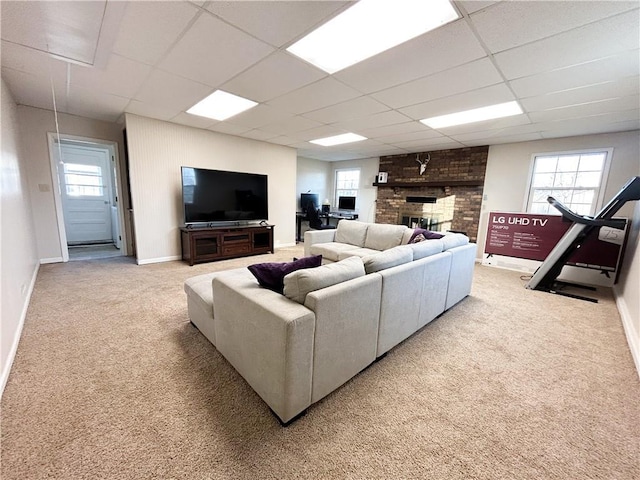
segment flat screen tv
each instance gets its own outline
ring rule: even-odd
[[[356,197],[354,196],[340,196],[338,199],[338,209],[341,210],[355,210],[356,208]]]
[[[183,166],[181,170],[182,182],[182,194],[185,225],[233,222],[244,222],[268,220],[268,198],[267,175],[215,170],[187,167]]]

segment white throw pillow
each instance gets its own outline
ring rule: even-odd
[[[364,247],[368,224],[363,222],[348,220],[341,220],[338,224],[335,236],[335,242],[354,245],[360,247]]]
[[[379,224],[374,223],[369,225],[367,229],[364,247],[376,250],[383,251],[400,245],[407,227],[403,225]]]
[[[392,248],[363,258],[364,267],[367,274],[372,273],[399,265],[413,261],[413,251],[409,245],[405,245]]]

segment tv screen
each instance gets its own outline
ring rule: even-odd
[[[308,193],[302,193],[300,200],[301,211],[306,212],[309,204],[312,204],[316,209],[320,208],[318,194]]]
[[[249,221],[268,220],[268,202],[267,175],[195,168],[182,166],[181,170],[182,178],[182,192],[185,224]]]
[[[356,197],[350,196],[340,196],[338,199],[338,209],[341,210],[355,210],[356,206]]]

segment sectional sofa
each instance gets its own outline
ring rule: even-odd
[[[336,230],[305,232],[305,253],[323,256],[323,266],[293,271],[284,277],[282,294],[260,286],[253,274],[246,268],[213,273],[190,278],[185,283],[190,320],[237,370],[284,424],[293,420],[310,406],[335,390],[388,351],[468,295],[471,288],[476,248],[463,234],[448,234],[440,239],[406,244],[414,231],[406,227],[341,220]]]

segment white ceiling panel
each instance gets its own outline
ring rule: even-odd
[[[640,33],[638,10],[634,10],[599,22],[575,29],[565,33],[496,54],[494,58],[507,79],[513,79],[574,65],[602,58],[638,48],[638,40]]]
[[[227,24],[209,14],[202,14],[188,31],[171,50],[169,54],[158,65],[162,69],[193,80],[215,87],[223,83],[272,52],[273,48],[262,42]]]
[[[259,102],[267,101],[326,77],[326,73],[284,52],[276,52],[240,74],[222,86],[222,90]]]
[[[96,93],[94,90],[75,87],[71,87],[67,99],[67,113],[101,120],[115,123],[129,102],[130,99],[104,93]]]
[[[2,12],[1,19],[2,38],[6,40],[45,52],[49,52],[76,61],[89,64],[93,64],[96,52],[106,1],[79,2],[69,1],[45,2],[6,2],[1,3]]]
[[[229,1],[225,2],[215,1],[209,3],[205,6],[208,10],[221,18],[256,37],[277,47],[282,47],[296,39],[352,3],[343,1],[306,1],[302,2],[292,1],[267,2],[251,1]]]
[[[640,126],[639,86],[640,66],[640,4],[620,1],[455,1],[462,18],[330,76],[285,51],[288,45],[352,4],[348,1],[172,1],[16,2],[0,0],[2,76],[17,104],[53,109],[51,83],[55,88],[57,111],[122,123],[125,112],[299,149],[308,157],[331,161],[444,148],[629,130]],[[420,119],[486,106],[516,99],[526,111],[521,115],[434,131],[419,123]],[[185,114],[186,110],[218,88],[258,101],[260,106],[222,122]],[[367,141],[328,148],[310,144],[309,140],[350,132],[366,135]],[[91,52],[94,67],[80,68],[76,62],[58,60],[41,49],[54,43],[66,57]]]
[[[511,81],[510,85],[516,94],[521,97],[528,97],[569,90],[573,88],[611,81],[630,76],[638,75],[640,71],[640,50],[636,49],[616,55],[548,72],[533,75]]]
[[[301,114],[336,104],[360,96],[359,92],[335,80],[334,78],[329,77],[291,92],[268,102],[269,105],[276,107],[295,114]]]
[[[451,113],[507,102],[515,99],[510,89],[505,84],[499,84],[484,88],[415,105],[398,110],[411,118],[418,120]]]
[[[84,88],[96,88],[105,93],[131,98],[134,97],[144,81],[151,72],[152,67],[126,58],[118,55],[112,54],[109,58],[106,67],[103,69],[75,65],[71,65],[70,78],[70,82],[72,86],[78,86]]]
[[[371,93],[429,75],[484,57],[486,53],[469,27],[464,20],[459,20],[423,35],[335,74],[335,77],[359,90],[364,93]]]
[[[313,120],[324,123],[332,123],[355,119],[390,110],[388,107],[368,97],[363,96],[305,114],[304,116]]]
[[[528,113],[531,120],[535,122],[545,122],[569,119],[578,119],[601,114],[606,114],[614,112],[631,111],[635,108],[636,115],[638,115],[640,102],[640,95],[631,96],[592,102],[549,110]]]
[[[260,104],[256,106],[232,117],[227,120],[228,123],[241,126],[248,127],[252,129],[261,127],[274,122],[281,122],[293,117],[293,115],[270,106],[268,105]]]
[[[151,118],[168,121],[174,119],[180,113],[180,109],[165,107],[158,103],[146,103],[136,100],[131,100],[126,107],[124,112]]]
[[[146,2],[135,2],[128,2],[121,24],[120,31],[113,48],[114,52],[129,58],[151,65],[156,65],[176,41],[189,24],[201,12],[196,6],[187,2],[172,2],[168,1]]]
[[[638,7],[638,2],[612,1],[592,1],[584,2],[552,1],[534,1],[526,3],[526,14],[523,16],[523,7],[516,2],[506,1],[494,6],[492,9],[479,12],[470,17],[478,33],[492,53],[496,53],[558,34]]]
[[[381,102],[394,108],[399,108],[457,94],[502,82],[502,77],[493,64],[487,57],[445,71],[372,94],[372,96]]]
[[[460,0],[455,2],[463,8],[466,12],[470,14],[484,9],[498,3],[497,1],[468,0]]]
[[[186,111],[196,103],[212,92],[211,87],[156,69],[150,75],[135,98],[135,99],[145,103],[152,104],[161,105],[170,110]]]
[[[632,77],[627,77],[616,81],[612,81],[603,83],[535,97],[527,98],[521,100],[521,105],[529,112],[546,110],[580,104],[620,97],[636,95],[640,90],[640,76],[637,75]]]

